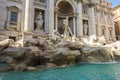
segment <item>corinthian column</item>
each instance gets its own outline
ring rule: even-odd
[[[92,2],[89,6],[89,18],[90,16],[89,23],[89,35],[96,35],[95,22],[95,17],[94,8],[94,4]]]
[[[77,14],[78,12],[77,20],[77,37],[83,36],[83,30],[82,17],[82,5],[81,1],[77,3]]]
[[[24,26],[24,32],[32,31],[33,27],[34,23],[33,25],[34,21],[33,18],[34,20],[33,12],[34,14],[34,10],[33,6],[34,0],[25,0],[25,11],[24,15],[25,13]]]
[[[106,30],[105,36],[108,40],[110,36],[109,30],[108,27],[109,29],[108,24],[108,19],[107,21],[108,17],[107,14],[103,15],[105,16],[105,20]]]
[[[46,21],[45,27],[45,31],[50,34],[52,34],[52,33],[54,29],[54,0],[46,0],[47,4],[47,8],[45,14],[46,15],[45,18],[45,23]]]
[[[48,17],[49,21],[49,32],[51,35],[54,29],[54,0],[49,0],[49,19]]]

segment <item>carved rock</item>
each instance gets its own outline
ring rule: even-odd
[[[110,48],[100,47],[90,47],[88,48],[82,48],[81,50],[82,54],[81,58],[81,62],[110,62],[114,60],[114,56],[112,50],[108,49]]]
[[[61,42],[57,44],[57,47],[64,48],[64,47],[68,48],[72,50],[80,50],[83,46],[84,48],[84,45],[80,43],[76,42],[65,41],[61,41]]]
[[[14,47],[10,47],[6,49],[3,51],[3,54],[11,57],[15,59],[20,59],[25,57],[26,53],[30,52],[29,51],[29,49],[27,48],[14,48],[16,47],[12,48]]]
[[[27,68],[26,64],[22,63],[17,65],[13,68],[17,71],[23,71],[27,70]]]
[[[66,65],[67,64],[68,65],[76,63],[76,61],[75,63],[76,57],[80,56],[81,53],[78,51],[71,51],[70,49],[66,48],[57,48],[57,49],[45,51],[44,54],[42,54],[44,61],[44,63],[53,63],[57,65],[57,66]],[[75,53],[76,52],[78,53]]]
[[[6,48],[10,46],[10,45],[14,43],[14,41],[10,39],[5,39],[7,40],[0,41],[0,52],[1,52]]]

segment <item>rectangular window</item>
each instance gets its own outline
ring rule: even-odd
[[[105,29],[102,29],[102,34],[104,37],[105,33]]]
[[[39,0],[39,2],[41,2],[45,3],[45,0]]]
[[[112,30],[110,30],[110,35],[112,38]]]
[[[18,12],[15,12],[11,11],[10,22],[13,23],[17,23],[18,17]]]

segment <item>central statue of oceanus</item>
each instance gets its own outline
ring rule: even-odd
[[[73,35],[73,34],[69,26],[69,21],[67,16],[66,18],[63,22],[64,35],[67,36],[71,35],[72,37]]]

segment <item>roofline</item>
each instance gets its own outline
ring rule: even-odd
[[[120,8],[120,3],[118,6],[114,7],[113,11],[114,10],[118,8]]]

